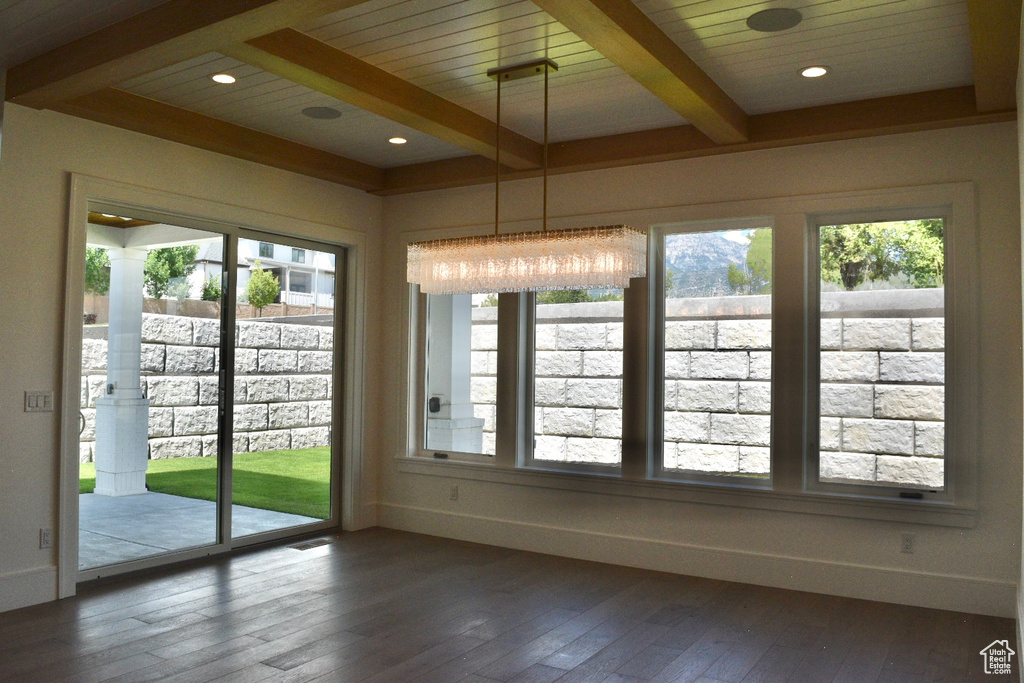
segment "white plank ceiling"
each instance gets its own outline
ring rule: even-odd
[[[973,82],[966,0],[637,0],[637,5],[750,115],[754,114],[965,85]],[[296,28],[358,58],[493,120],[496,88],[486,69],[546,56],[561,66],[550,82],[550,127],[553,142],[683,124],[680,116],[528,0],[373,0]],[[214,53],[120,84],[128,91],[383,167],[467,155],[463,150],[226,57]],[[13,63],[115,20],[159,3],[152,0],[88,1],[0,0],[0,58]],[[536,140],[542,139],[543,80],[525,79],[502,88],[502,124]],[[781,6],[797,8],[805,18],[799,26],[779,33],[756,33],[745,26],[746,18],[758,10]],[[299,113],[308,106],[333,106],[343,114],[335,120],[312,120]],[[802,79],[799,69],[814,64],[826,64],[832,72],[822,79]],[[239,78],[233,86],[218,86],[208,77],[223,70]],[[399,148],[385,142],[392,134],[407,137],[410,143]]]

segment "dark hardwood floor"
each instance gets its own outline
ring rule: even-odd
[[[1015,623],[1011,620],[825,596],[599,564],[379,529],[328,537],[329,544],[305,550],[281,546],[81,588],[75,598],[0,614],[0,681],[159,681],[163,683],[214,681],[532,682],[809,681],[1017,681],[1017,677],[984,675],[980,650],[993,641],[1007,639],[1015,648]]]

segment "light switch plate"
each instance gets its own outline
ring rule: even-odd
[[[25,391],[25,412],[52,412],[54,408],[53,405],[53,391]]]

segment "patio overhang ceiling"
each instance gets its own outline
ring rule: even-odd
[[[301,22],[361,4],[367,0],[241,0],[197,4],[189,0],[170,1],[13,67],[7,71],[6,100],[39,109],[50,109],[384,195],[486,183],[493,181],[496,136],[494,122],[290,27]],[[1021,5],[1020,0],[968,0],[975,85],[749,116],[630,0],[533,0],[539,6],[687,120],[685,125],[552,144],[549,163],[553,174],[827,141],[1013,120]],[[385,169],[117,89],[119,83],[215,51],[466,149],[471,155]],[[539,175],[543,149],[538,142],[503,128],[500,140],[505,178]]]
[[[169,247],[211,243],[215,243],[223,239],[218,236],[211,237],[209,232],[188,228],[139,220],[124,221],[119,225],[114,225],[111,221],[95,222],[90,218],[87,228],[87,244],[107,248],[131,248],[148,250]]]

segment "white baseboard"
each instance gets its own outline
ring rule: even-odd
[[[57,596],[57,567],[44,567],[0,575],[0,613],[32,605],[55,600]]]
[[[1018,618],[1017,584],[980,578],[893,569],[703,546],[678,544],[654,539],[576,530],[400,505],[381,503],[378,523],[384,527],[530,551],[695,576],[862,599],[1012,618]]]

